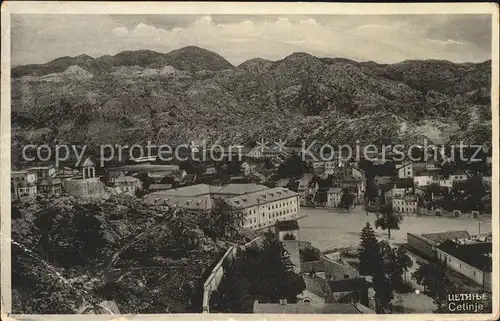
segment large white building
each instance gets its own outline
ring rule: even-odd
[[[194,210],[211,210],[213,203],[213,199],[222,199],[229,204],[240,210],[247,215],[241,227],[255,229],[259,229],[272,226],[278,221],[294,219],[299,217],[299,209],[300,203],[298,194],[288,189],[280,187],[272,188],[256,184],[230,184],[223,186],[214,186],[203,184],[200,184],[181,188],[159,191],[146,195],[144,200],[151,204],[166,205]]]
[[[299,218],[299,212],[300,202],[298,194],[285,188],[278,187],[246,194],[228,199],[227,203],[243,211],[246,215],[246,219],[242,224],[243,227],[254,229],[259,229],[272,226],[278,221],[294,219]]]

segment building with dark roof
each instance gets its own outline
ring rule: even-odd
[[[486,290],[491,291],[492,273],[492,242],[474,242],[462,244],[457,243],[450,240],[447,240],[438,246],[436,250],[438,259],[446,262],[449,268],[467,277],[476,283],[482,286]]]
[[[453,241],[470,239],[470,234],[465,230],[451,230],[453,231],[448,231],[436,233],[428,233],[422,234],[422,236],[438,244],[439,244],[448,240],[452,240]]]

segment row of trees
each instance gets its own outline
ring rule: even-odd
[[[393,290],[404,289],[405,285],[405,281],[402,276],[411,267],[413,263],[404,249],[400,247],[394,248],[386,241],[377,241],[373,230],[368,222],[367,222],[361,233],[361,240],[359,250],[359,272],[363,275],[368,275],[372,277],[372,286],[375,292],[375,305],[377,314],[385,313],[385,309],[390,308],[390,303],[393,298]]]

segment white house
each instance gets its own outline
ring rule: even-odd
[[[404,213],[417,213],[418,208],[418,204],[416,198],[412,197],[396,197],[398,198],[393,197],[392,201],[392,205],[393,209],[395,212]]]
[[[433,183],[437,183],[438,181],[431,175],[418,175],[420,176],[415,176],[413,177],[414,185],[418,187],[428,186],[432,184]]]
[[[339,207],[341,201],[342,193],[342,189],[340,188],[330,188],[327,193],[327,206],[330,207]]]
[[[295,219],[299,217],[299,211],[300,203],[298,194],[285,188],[278,187],[255,192],[234,197],[227,200],[229,204],[241,210],[246,214],[246,218],[241,227],[253,229],[259,229],[272,226],[278,221]]]

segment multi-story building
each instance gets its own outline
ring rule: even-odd
[[[136,191],[142,187],[142,181],[134,177],[128,176],[118,176],[116,177],[111,177],[108,182],[107,185],[112,188],[113,188],[119,193],[130,193],[135,194]]]
[[[340,188],[330,188],[327,193],[327,206],[330,207],[339,207],[341,201],[342,193],[342,189]]]
[[[414,176],[413,169],[413,165],[411,162],[407,162],[400,165],[396,166],[396,169],[398,173],[398,177],[401,179],[411,178]]]
[[[39,179],[43,179],[55,176],[56,174],[56,169],[55,167],[50,165],[51,166],[44,166],[34,167],[30,168],[30,171],[36,174],[38,180]]]
[[[229,204],[243,211],[246,215],[246,220],[242,223],[242,227],[254,229],[259,229],[272,226],[278,221],[295,219],[299,217],[300,200],[298,194],[285,188],[277,187],[231,198],[227,200]]]
[[[11,192],[13,198],[18,198],[22,196],[32,196],[37,194],[37,185],[36,187],[37,178],[36,173],[26,170],[19,171],[11,171]]]
[[[162,204],[190,209],[207,210],[211,210],[214,199],[222,199],[230,205],[242,211],[245,215],[245,220],[241,224],[242,227],[254,229],[259,229],[272,226],[278,221],[294,219],[299,218],[299,209],[300,203],[298,194],[288,189],[280,187],[272,188],[256,184],[230,184],[223,186],[214,186],[203,184],[199,184],[181,188],[159,191],[145,195],[145,201],[152,204],[162,205]]]
[[[401,197],[393,197],[392,200],[392,205],[393,209],[395,212],[406,213],[417,213],[418,207],[418,203],[416,198],[411,196],[405,196]]]
[[[62,190],[61,180],[60,178],[52,177],[44,177],[46,178],[39,179],[38,182],[38,191],[40,194],[55,195],[60,195]]]
[[[447,265],[450,269],[463,275],[481,286],[485,291],[491,291],[492,275],[492,242],[468,242],[461,244],[448,240],[441,244],[436,248],[437,258],[442,261],[446,261]]]
[[[359,201],[363,198],[364,194],[363,185],[363,179],[350,175],[339,178],[334,178],[332,179],[332,183],[333,187],[336,187],[342,189],[346,189],[355,196],[355,203],[359,203]]]

